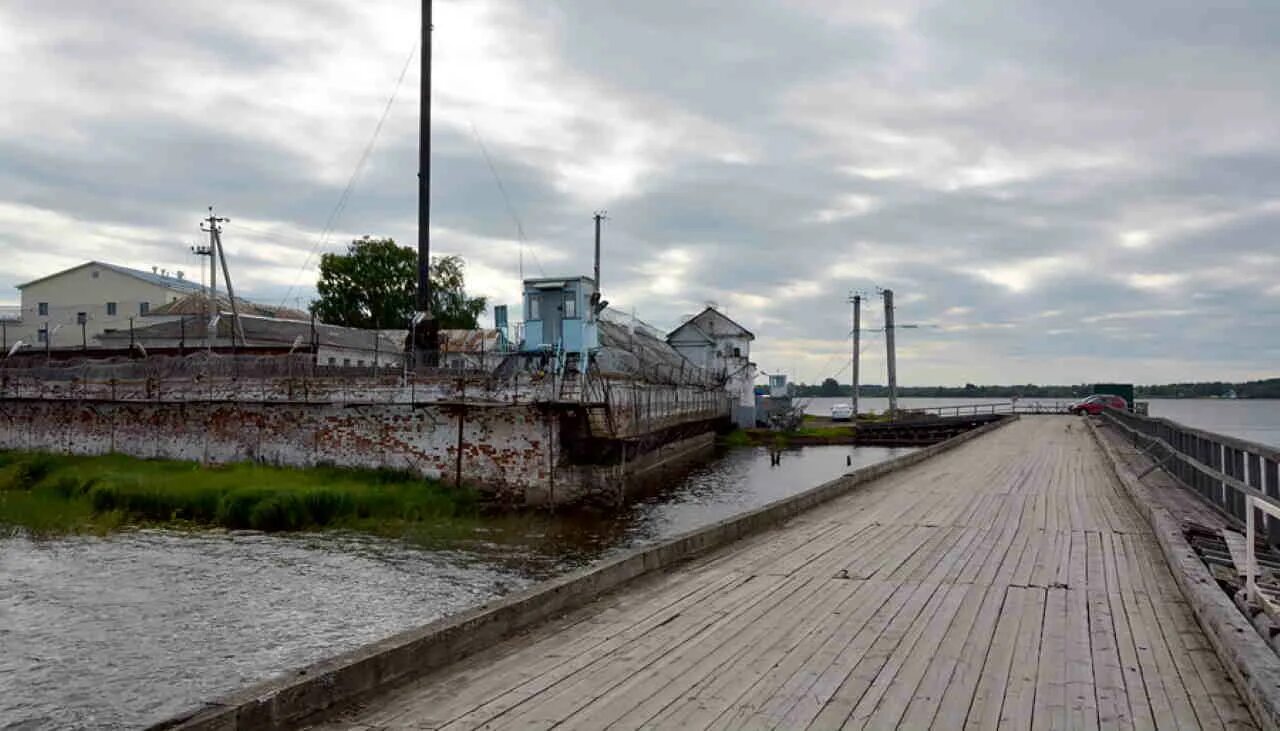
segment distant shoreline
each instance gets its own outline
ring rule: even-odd
[[[900,393],[897,398],[922,398],[963,400],[971,398],[976,399],[1011,399],[1016,398],[1020,400],[1072,400],[1084,397],[1074,395],[1058,396],[1048,395],[1022,396],[1000,395],[957,395],[953,394],[933,395],[924,395],[916,393]],[[1134,397],[1138,400],[1166,400],[1247,401],[1273,401],[1280,400],[1280,396],[1239,396],[1233,399],[1216,396],[1185,396],[1147,395],[1139,394]],[[800,392],[797,396],[803,398],[850,398],[851,394],[847,393],[835,394],[806,393]],[[859,398],[887,398],[887,394],[879,393],[860,393]]]

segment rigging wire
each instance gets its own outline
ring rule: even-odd
[[[519,264],[521,281],[524,280],[523,256],[525,248],[529,249],[541,274],[545,277],[546,273],[533,247],[528,246],[528,241],[520,218],[515,210],[502,180],[474,121],[472,121],[471,126],[473,134],[504,201],[508,213],[515,225],[519,242]]]
[[[346,185],[328,218],[323,230],[300,267],[294,281],[281,301],[281,307],[285,306],[310,262],[320,248],[327,243],[348,203],[358,180],[369,160],[396,99],[413,60],[419,51],[420,38],[414,44],[404,63],[394,88],[374,129],[370,139],[363,151]]]

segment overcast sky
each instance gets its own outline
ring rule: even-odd
[[[880,326],[877,286],[896,291],[898,323],[928,326],[899,332],[899,381],[908,384],[1240,379],[1280,375],[1280,9],[1274,2],[1081,2],[741,0],[437,0],[434,15],[433,250],[465,257],[471,289],[497,303],[517,303],[521,250],[526,276],[591,273],[592,211],[607,208],[603,281],[606,299],[664,329],[713,302],[757,334],[752,355],[762,368],[813,382],[838,372],[847,380],[850,289],[870,295],[864,326]],[[318,251],[336,251],[361,233],[415,243],[418,59],[414,56],[381,133],[328,238],[321,238],[418,41],[417,0],[59,0],[0,3],[0,302],[17,302],[16,284],[89,259],[197,272],[198,221],[210,203],[231,220],[223,237],[238,288],[257,300],[303,306],[313,294]],[[868,333],[864,382],[883,382],[883,335]]]

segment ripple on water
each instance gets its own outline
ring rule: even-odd
[[[19,723],[23,729],[110,728],[144,726],[246,685],[462,610],[619,551],[667,538],[819,484],[846,471],[849,454],[855,468],[910,451],[878,448],[814,447],[787,451],[780,466],[770,467],[765,449],[734,450],[671,480],[671,484],[610,514],[537,514],[494,520],[471,539],[432,550],[395,541],[344,534],[281,536],[249,533],[136,531],[105,537],[79,537],[34,541],[20,537],[0,538],[0,728]]]
[[[155,721],[234,688],[469,607],[532,582],[523,575],[445,551],[426,551],[395,542],[341,535],[291,537],[138,531],[106,537],[33,541],[20,537],[0,539],[0,727],[24,721],[35,727],[117,727]]]

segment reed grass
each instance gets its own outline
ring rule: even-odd
[[[126,525],[191,525],[274,532],[343,528],[385,533],[399,531],[410,525],[476,515],[479,506],[477,493],[468,489],[457,490],[406,472],[322,467],[292,469],[248,463],[212,467],[172,460],[146,460],[121,455],[70,456],[25,452],[0,452],[0,524],[34,533],[107,532]]]

